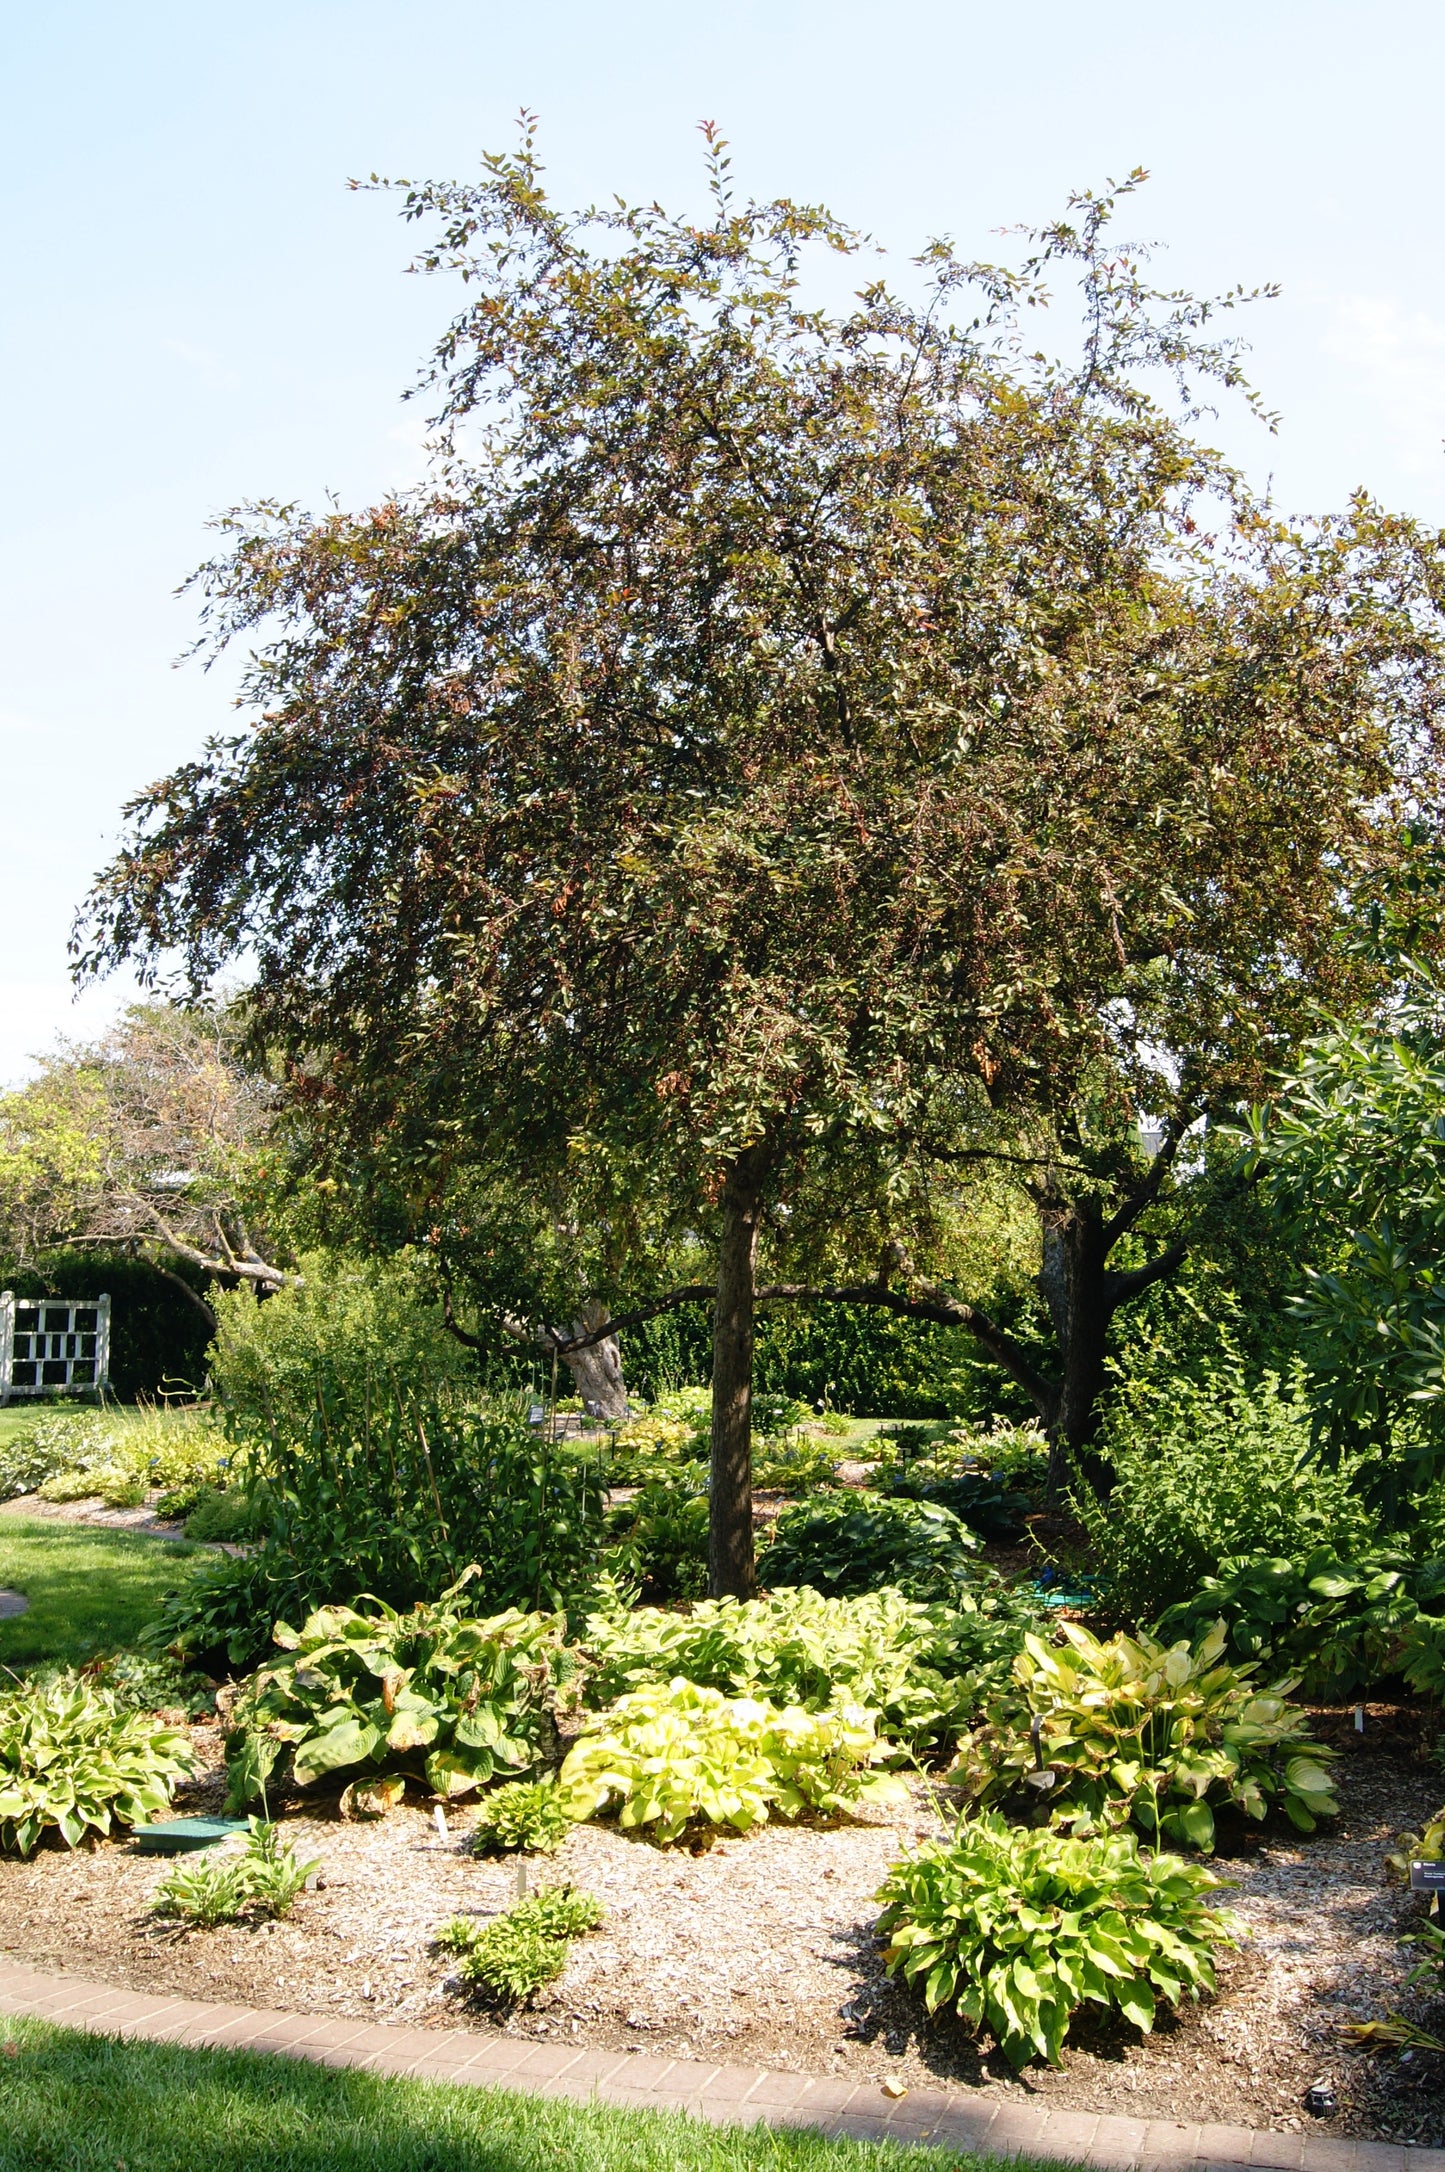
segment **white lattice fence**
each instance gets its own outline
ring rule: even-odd
[[[0,1293],[0,1405],[22,1397],[84,1392],[108,1385],[111,1299],[106,1293],[93,1300],[19,1299],[9,1290]]]

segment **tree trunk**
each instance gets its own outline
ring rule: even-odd
[[[575,1352],[563,1351],[562,1358],[572,1377],[575,1391],[590,1415],[610,1419],[626,1418],[628,1410],[620,1347],[616,1336],[610,1336]],[[588,1299],[582,1307],[580,1318],[573,1322],[569,1331],[574,1336],[595,1334],[607,1321],[607,1308],[597,1299]]]
[[[1048,1483],[1050,1496],[1056,1498],[1075,1477],[1083,1477],[1100,1492],[1108,1492],[1112,1477],[1110,1467],[1090,1450],[1097,1425],[1098,1403],[1106,1378],[1107,1331],[1113,1307],[1107,1265],[1108,1243],[1099,1210],[1094,1201],[1047,1201],[1041,1206],[1043,1254],[1037,1283],[1050,1312],[1061,1361],[1047,1425],[1050,1448]]]
[[[719,1249],[713,1336],[709,1565],[710,1596],[750,1598],[756,1589],[752,1518],[751,1418],[757,1250],[761,1217],[764,1150],[758,1145],[745,1151],[732,1165],[722,1195],[722,1231]]]

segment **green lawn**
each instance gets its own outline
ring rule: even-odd
[[[0,1586],[20,1591],[31,1600],[28,1612],[0,1622],[0,1663],[16,1668],[47,1660],[78,1664],[100,1651],[132,1644],[165,1595],[191,1574],[196,1549],[179,1542],[31,1517],[0,1517]]]
[[[0,2172],[239,2172],[883,2172],[962,2172],[985,2161],[957,2154],[828,2140],[798,2132],[713,2128],[672,2115],[575,2106],[496,2091],[407,2081],[278,2058],[91,2037],[27,2019],[0,2024]]]

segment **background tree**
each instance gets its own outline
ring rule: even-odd
[[[782,1289],[847,1296],[963,1325],[1043,1403],[1065,1449],[1087,1443],[1108,1309],[1169,1270],[1172,1252],[1111,1265],[1166,1188],[1195,1115],[1254,1080],[1338,967],[1341,903],[1391,855],[1401,797],[1424,794],[1437,674],[1424,544],[1362,505],[1344,528],[1282,531],[1189,431],[1193,378],[1239,383],[1236,356],[1207,331],[1215,305],[1153,290],[1107,231],[1113,199],[1083,199],[1014,273],[927,250],[912,300],[873,282],[840,312],[810,305],[801,284],[810,249],[854,253],[857,238],[821,209],[735,204],[715,137],[710,224],[628,207],[564,217],[546,200],[530,138],[473,186],[411,189],[404,209],[440,229],[421,266],[460,273],[475,296],[437,349],[438,440],[427,485],[357,517],[258,507],[231,517],[229,550],[201,575],[212,639],[265,630],[247,685],[256,721],[135,801],[132,839],[96,888],[84,963],[178,953],[197,988],[240,953],[254,961],[254,1032],[283,1057],[317,1121],[421,1198],[467,1177],[479,1197],[567,1168],[593,1200],[646,1195],[650,1225],[705,1255],[708,1273],[616,1318],[708,1297],[713,1307],[712,1588],[751,1587],[749,1401],[761,1255],[790,1273]],[[1011,1157],[1032,1183],[1061,1355],[1047,1382],[988,1315],[909,1281],[907,1235],[937,1157]],[[1081,344],[1069,362],[1026,352],[1018,319],[1060,269],[1079,280]],[[811,1263],[789,1208],[827,1197],[832,1230]],[[1139,1120],[1158,1112],[1164,1148],[1138,1152]],[[844,1250],[850,1279],[800,1278]],[[1184,405],[1167,411],[1147,388],[1175,381]]]
[[[0,1099],[0,1242],[21,1267],[63,1248],[108,1249],[148,1259],[215,1325],[209,1306],[189,1282],[166,1269],[166,1260],[184,1260],[216,1277],[270,1292],[291,1278],[273,1254],[262,1218],[275,1206],[284,1146],[278,1135],[276,1087],[240,1057],[240,1029],[223,1012],[152,1005],[133,1009],[99,1042],[83,1047],[61,1046],[34,1082]]]

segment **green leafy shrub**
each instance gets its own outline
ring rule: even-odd
[[[1225,1622],[1231,1654],[1297,1675],[1307,1696],[1341,1697],[1399,1668],[1413,1624],[1420,1609],[1416,1577],[1406,1556],[1378,1547],[1343,1561],[1326,1546],[1299,1563],[1281,1559],[1249,1557],[1221,1562],[1219,1576],[1204,1579],[1197,1593],[1161,1616],[1156,1633],[1167,1641],[1199,1638],[1217,1619]],[[1427,1576],[1424,1589],[1431,1604],[1439,1601]]]
[[[559,1606],[585,1584],[595,1567],[602,1513],[600,1470],[532,1436],[519,1416],[500,1417],[417,1397],[394,1383],[383,1396],[366,1380],[338,1389],[322,1382],[302,1434],[277,1431],[248,1450],[269,1504],[270,1526],[254,1553],[203,1572],[165,1608],[155,1636],[201,1663],[249,1667],[264,1659],[274,1622],[367,1590],[394,1607],[407,1607],[453,1582],[469,1565],[478,1568],[481,1601],[491,1611]]]
[[[191,1718],[215,1709],[215,1685],[205,1676],[185,1670],[169,1657],[142,1651],[121,1649],[91,1662],[85,1669],[85,1679],[113,1694],[120,1709],[134,1711],[182,1710]]]
[[[476,1392],[475,1358],[447,1332],[427,1264],[408,1250],[385,1258],[359,1258],[315,1250],[299,1259],[301,1279],[258,1306],[247,1290],[216,1291],[211,1300],[218,1324],[212,1352],[212,1373],[236,1436],[265,1446],[274,1438],[307,1440],[319,1400],[344,1409],[355,1399],[385,1400],[395,1379],[416,1384],[425,1401]]]
[[[575,1665],[562,1646],[562,1618],[511,1611],[483,1620],[464,1613],[459,1597],[469,1579],[466,1575],[431,1605],[419,1605],[403,1615],[375,1600],[373,1613],[332,1606],[309,1616],[299,1633],[278,1623],[277,1642],[293,1656],[258,1670],[235,1703],[227,1751],[231,1801],[239,1805],[258,1797],[278,1769],[301,1789],[336,1776],[365,1781],[383,1773],[415,1776],[443,1797],[469,1793],[499,1773],[526,1774],[553,1745],[556,1690]]]
[[[1401,1640],[1399,1670],[1413,1690],[1445,1703],[1445,1617],[1420,1612],[1410,1621]]]
[[[554,1853],[563,1844],[574,1822],[555,1782],[544,1780],[507,1782],[483,1795],[478,1806],[477,1823],[471,1838],[472,1851],[478,1855],[505,1852]]]
[[[1064,1623],[1065,1647],[1052,1649],[1030,1634],[1014,1666],[1016,1693],[999,1701],[987,1723],[963,1743],[953,1777],[971,1799],[988,1804],[1019,1797],[1047,1803],[1054,1824],[1086,1836],[1132,1820],[1151,1836],[1209,1851],[1215,1843],[1215,1807],[1227,1802],[1257,1820],[1278,1805],[1300,1831],[1313,1831],[1318,1818],[1337,1812],[1326,1764],[1331,1752],[1309,1740],[1305,1713],[1287,1701],[1288,1681],[1267,1692],[1255,1689],[1252,1667],[1237,1668],[1224,1659],[1225,1631],[1221,1623],[1193,1650],[1183,1642],[1169,1648],[1144,1634],[1101,1641],[1077,1623]]]
[[[298,1864],[292,1844],[282,1844],[276,1824],[252,1817],[245,1852],[238,1857],[205,1857],[178,1862],[157,1885],[152,1904],[156,1913],[206,1928],[248,1917],[280,1919],[287,1915],[312,1873],[319,1868],[319,1859]]]
[[[1352,1485],[1353,1465],[1326,1468],[1314,1453],[1312,1406],[1301,1374],[1249,1381],[1237,1365],[1226,1365],[1206,1383],[1185,1377],[1134,1383],[1106,1414],[1099,1444],[1116,1468],[1117,1480],[1106,1504],[1083,1490],[1077,1503],[1094,1549],[1099,1579],[1111,1603],[1125,1620],[1149,1620],[1193,1596],[1205,1577],[1219,1575],[1222,1563],[1251,1557],[1303,1561],[1318,1548],[1331,1547],[1343,1560],[1357,1556],[1374,1541],[1374,1520]]]
[[[773,1703],[820,1709],[846,1702],[876,1710],[888,1737],[920,1747],[945,1739],[968,1720],[991,1688],[1001,1688],[1027,1628],[1039,1626],[1039,1612],[998,1581],[978,1578],[959,1609],[919,1605],[891,1588],[846,1599],[784,1588],[745,1603],[732,1598],[697,1603],[687,1614],[645,1607],[589,1616],[583,1643],[590,1666],[585,1692],[589,1703],[599,1706],[647,1685],[680,1678],[732,1695],[762,1696]]]
[[[799,1494],[832,1484],[840,1452],[836,1439],[821,1438],[800,1431],[779,1444],[763,1444],[754,1456],[753,1479],[756,1488]]]
[[[1024,1528],[1024,1518],[1034,1504],[1031,1495],[1016,1490],[987,1472],[965,1472],[945,1477],[930,1477],[904,1465],[880,1471],[872,1481],[872,1488],[886,1498],[911,1500],[941,1505],[981,1539],[1006,1540],[1018,1537]]]
[[[747,1831],[775,1811],[791,1819],[806,1810],[834,1813],[852,1811],[863,1801],[897,1799],[902,1784],[867,1771],[881,1753],[872,1713],[854,1705],[817,1713],[749,1698],[732,1699],[679,1678],[625,1695],[609,1711],[590,1718],[562,1766],[558,1784],[576,1820],[617,1809],[623,1829],[649,1828],[659,1842],[675,1841],[694,1819]]]
[[[774,1523],[772,1539],[759,1556],[758,1579],[771,1588],[808,1586],[828,1596],[849,1596],[890,1586],[919,1601],[952,1600],[967,1586],[975,1570],[970,1557],[979,1542],[951,1511],[937,1504],[848,1492],[807,1501],[784,1510]]]
[[[189,1739],[176,1729],[121,1704],[113,1692],[74,1676],[39,1684],[24,1684],[0,1695],[0,1846],[29,1856],[44,1831],[54,1827],[72,1849],[90,1832],[108,1834],[114,1826],[144,1823],[169,1806],[172,1782],[192,1772],[195,1763]]]
[[[1142,1856],[1133,1834],[1117,1832],[1084,1840],[1051,1830],[1013,1828],[995,1813],[962,1825],[952,1842],[933,1842],[894,1866],[879,1894],[887,1971],[921,1988],[929,2013],[951,2006],[974,2031],[987,2025],[1016,2069],[1038,2054],[1057,2066],[1072,2014],[1086,2000],[1115,2010],[1144,2031],[1152,2028],[1160,1999],[1171,2006],[1214,1989],[1213,1949],[1234,1942],[1229,1921],[1207,1903],[1222,1881],[1206,1868],[1169,1854]]]
[[[464,1981],[511,2002],[524,2002],[565,1971],[570,1941],[594,1928],[602,1921],[603,1909],[594,1897],[569,1886],[547,1889],[518,1903],[512,1910],[484,1924],[462,1917],[453,1918],[436,1933],[436,1944],[461,1956],[460,1973]]]

